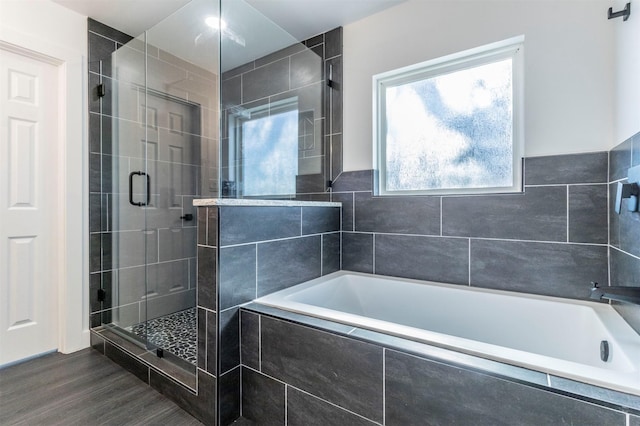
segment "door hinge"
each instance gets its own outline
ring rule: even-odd
[[[98,289],[97,292],[97,300],[100,302],[104,302],[106,299],[106,291],[103,289]]]
[[[100,98],[104,97],[106,94],[106,89],[105,84],[102,83],[97,86],[97,96]]]

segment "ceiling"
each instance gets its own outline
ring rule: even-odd
[[[221,7],[222,17],[226,25],[223,34],[220,55],[222,72],[231,69],[298,42],[340,26],[348,24],[401,3],[407,0],[223,0]],[[51,0],[61,5],[135,37],[147,31],[147,41],[157,47],[211,71],[217,70],[218,54],[208,52],[218,52],[218,32],[205,24],[205,18],[213,16],[218,19],[218,8],[216,0]]]
[[[336,27],[348,24],[402,2],[406,0],[246,0],[246,2],[299,40],[303,40]],[[59,4],[133,36],[138,36],[189,2],[191,0],[51,0]]]

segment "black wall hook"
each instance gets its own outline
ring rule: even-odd
[[[608,19],[612,19],[620,17],[623,17],[623,21],[627,21],[630,15],[631,3],[627,3],[624,9],[620,11],[614,13],[611,6],[608,10]]]

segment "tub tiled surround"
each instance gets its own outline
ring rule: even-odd
[[[219,379],[219,424],[228,425],[240,416],[240,391],[241,387],[240,364],[240,319],[239,306],[260,296],[336,271],[340,269],[340,206],[319,206],[309,203],[292,206],[256,205],[203,205],[206,201],[198,200],[198,304],[199,332],[198,365]],[[222,200],[233,204],[236,200]]]
[[[609,193],[610,204],[609,213],[610,222],[609,233],[610,243],[609,252],[611,285],[620,286],[640,286],[640,212],[629,212],[626,208],[626,204],[622,207],[620,216],[613,211],[616,194],[616,182],[627,182],[627,171],[630,167],[640,165],[640,132],[617,146],[610,152]],[[614,307],[639,334],[640,332],[640,306],[613,302]]]
[[[251,303],[241,310],[242,336],[242,415],[258,424],[281,425],[437,425],[450,424],[473,425],[550,425],[569,424],[626,426],[628,417],[632,425],[640,411],[640,398],[581,384],[541,373],[372,332],[282,311]]]
[[[343,202],[342,233],[342,269],[363,272],[554,296],[582,299],[588,298],[591,282],[608,283],[607,189],[608,152],[529,158],[525,159],[525,192],[518,194],[462,196],[373,197],[373,171],[343,172],[333,185],[332,200]]]

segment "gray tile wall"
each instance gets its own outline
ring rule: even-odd
[[[529,158],[525,160],[525,193],[497,195],[455,196],[373,197],[373,171],[342,172],[333,186],[332,200],[343,202],[342,223],[342,269],[386,275],[448,282],[457,284],[580,299],[588,298],[592,282],[608,283],[607,251],[608,152]]]
[[[610,409],[617,404],[635,408],[639,402],[637,396],[625,401],[623,394],[609,395],[615,399],[614,405],[597,402],[598,394],[579,398],[575,387],[561,385],[554,389],[548,385],[547,379],[540,381],[525,369],[517,374],[517,380],[501,374],[492,361],[483,361],[492,365],[485,371],[476,363],[475,368],[453,363],[444,350],[427,357],[396,348],[390,339],[390,346],[374,337],[352,338],[360,330],[317,329],[306,324],[315,324],[294,314],[290,320],[257,311],[242,310],[242,416],[259,424],[280,425],[431,425],[454,424],[504,425],[513,424],[549,425],[554,424],[615,425],[626,426],[626,408]],[[530,384],[525,375],[533,376]],[[474,363],[480,359],[468,356]]]
[[[612,149],[610,154],[609,191],[610,206],[609,211],[609,233],[610,244],[609,251],[610,273],[610,285],[617,286],[640,286],[640,213],[627,211],[625,199],[619,215],[614,212],[613,207],[616,195],[616,182],[627,183],[627,169],[640,164],[640,132]],[[614,307],[639,334],[640,332],[640,306],[613,302]]]
[[[278,207],[222,206],[198,208],[198,307],[200,326],[198,334],[199,354],[198,367],[219,378],[219,390],[220,424],[227,425],[240,416],[240,355],[240,336],[251,339],[251,330],[241,329],[239,306],[262,295],[306,281],[338,270],[340,262],[340,207]],[[265,417],[277,415],[267,410]]]
[[[323,193],[327,191],[326,181],[334,179],[342,170],[342,27],[330,31],[225,72],[221,80],[222,123],[221,130],[223,158],[229,158],[225,153],[229,148],[228,117],[240,108],[268,107],[273,103],[296,96],[300,112],[298,169],[300,174],[296,181],[296,194]],[[236,177],[229,175],[229,164],[222,164],[222,181],[234,181]],[[333,83],[330,88],[324,80],[330,76]],[[223,196],[235,197],[233,192],[227,193],[223,188]]]

